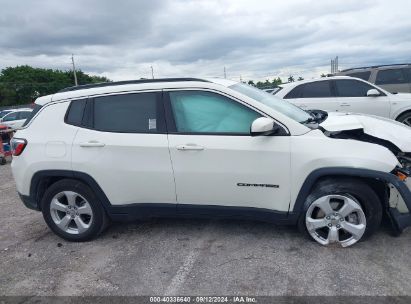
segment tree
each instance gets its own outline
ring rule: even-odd
[[[272,83],[274,86],[278,86],[278,85],[282,84],[282,81],[280,77],[275,78],[277,79],[273,79]]]
[[[304,78],[300,76],[300,78],[299,76],[297,80],[300,81],[304,80]]]
[[[256,86],[253,80],[250,80],[249,79],[248,84],[252,86]]]
[[[290,75],[288,78],[288,82],[294,82],[295,81],[294,76]]]
[[[323,72],[321,75],[322,78],[326,77],[326,76]]]
[[[73,86],[74,84],[74,77],[72,71],[66,71],[29,67],[31,66],[23,65],[25,66],[10,67],[3,69],[0,74],[0,105],[7,105],[27,104],[33,102],[36,98],[40,96],[52,94],[66,87]],[[81,71],[77,71],[78,84],[83,84],[103,82],[111,81],[105,77],[95,76],[91,76]]]

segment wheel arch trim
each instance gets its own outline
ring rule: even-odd
[[[32,178],[30,186],[30,197],[35,203],[38,207],[38,210],[41,210],[39,193],[41,182],[48,178],[66,178],[71,179],[78,180],[84,183],[91,188],[107,212],[110,212],[112,206],[110,202],[104,192],[96,181],[89,175],[83,172],[66,170],[43,170],[35,173]]]

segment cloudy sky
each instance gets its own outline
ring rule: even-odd
[[[0,0],[0,68],[26,64],[37,67],[70,69],[70,53],[74,53],[77,67],[88,73],[106,76],[114,80],[135,79],[151,76],[152,65],[155,77],[186,76],[222,76],[225,65],[228,78],[261,80],[279,76],[285,78],[291,74],[308,78],[319,76],[323,72],[329,72],[330,59],[338,55],[341,69],[356,66],[376,64],[411,62],[411,0],[337,0],[333,1],[313,0],[252,1],[240,0],[223,1],[211,0],[81,0],[58,1],[54,0]]]

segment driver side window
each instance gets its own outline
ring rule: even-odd
[[[337,97],[367,97],[367,92],[372,89],[376,89],[374,87],[364,82],[356,80],[351,80],[346,79],[342,80],[335,80]]]
[[[170,95],[171,106],[177,132],[181,133],[214,134],[220,133],[225,134],[230,133],[240,135],[246,135],[250,134],[250,128],[253,121],[262,115],[249,108],[239,103],[224,96],[215,93],[204,91],[174,91],[169,93]]]

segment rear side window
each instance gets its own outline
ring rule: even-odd
[[[376,80],[376,84],[397,84],[406,83],[407,81],[402,69],[390,69],[388,70],[382,70],[378,71]]]
[[[375,88],[361,81],[355,80],[335,80],[337,95],[339,97],[366,97],[367,95],[368,90],[373,89]]]
[[[33,110],[34,111],[29,112],[29,114],[26,120],[23,125],[24,128],[33,118],[41,109],[42,107],[41,105],[35,104]]]
[[[86,99],[82,99],[78,100],[75,100],[71,101],[66,117],[66,123],[73,125],[80,126],[82,123],[83,115],[85,107],[86,101]]]
[[[102,97],[98,97],[94,99],[94,128],[101,131],[127,133],[153,133],[164,132],[165,127],[164,125],[163,112],[160,101],[158,97],[158,93],[153,93],[142,93],[106,96]]]
[[[365,72],[360,72],[352,73],[345,75],[348,76],[358,78],[368,81],[371,73],[371,71],[367,71]]]
[[[316,82],[308,83],[304,85],[303,94],[303,98],[320,98],[331,97],[332,95],[330,87],[330,82],[328,81],[318,81]]]
[[[303,94],[303,89],[304,85],[299,85],[293,89],[287,94],[283,97],[286,99],[289,99],[302,98]]]

